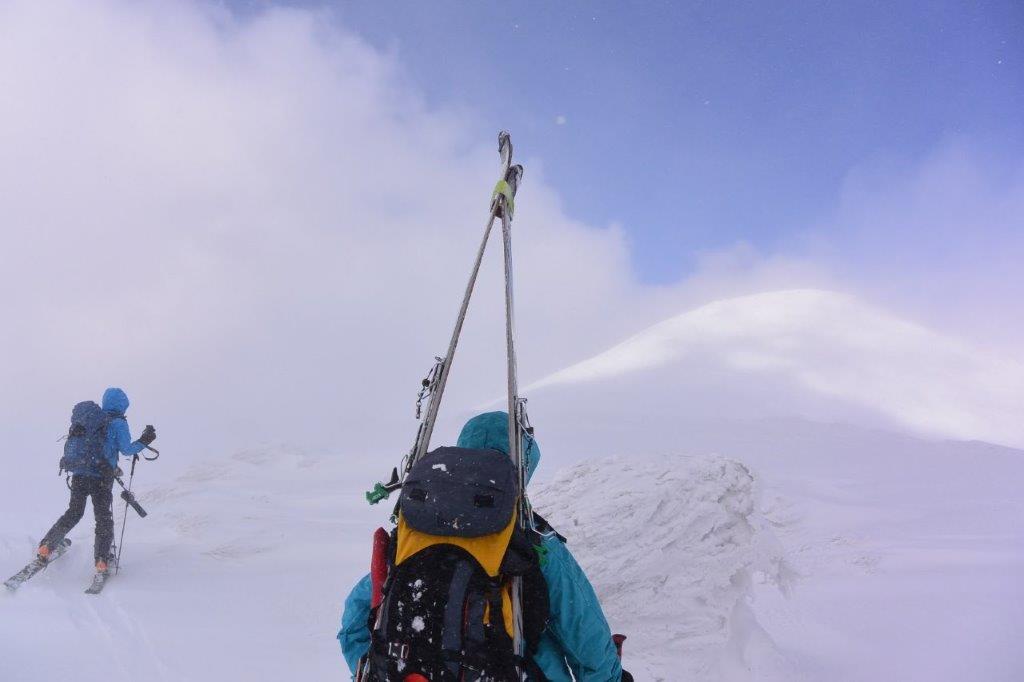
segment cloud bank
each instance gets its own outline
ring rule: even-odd
[[[177,445],[203,449],[201,433],[218,443],[277,437],[315,445],[406,446],[417,380],[443,348],[482,228],[498,164],[494,140],[465,140],[458,114],[428,109],[404,84],[397,65],[315,12],[273,9],[245,21],[210,6],[185,3],[14,3],[0,9],[0,85],[6,94],[0,116],[3,251],[0,284],[7,295],[2,341],[5,426],[33,443],[65,421],[67,405],[114,382],[125,385],[145,419],[165,426],[162,438],[188,434]],[[517,220],[518,301],[524,366],[552,369],[615,339],[620,330],[604,322],[610,310],[626,328],[645,315],[621,230],[585,227],[565,215],[553,190],[527,170]],[[497,241],[490,252],[452,385],[452,401],[502,383],[503,333]]]
[[[413,436],[412,398],[434,355],[443,351],[484,220],[497,166],[493,140],[466,139],[465,108],[429,108],[405,78],[400,63],[370,47],[325,13],[275,7],[243,19],[210,3],[13,1],[0,5],[0,231],[0,286],[5,295],[0,350],[4,441],[15,444],[4,459],[51,451],[72,403],[121,383],[134,399],[134,423],[155,422],[163,444],[188,459],[226,446],[273,440],[354,453],[402,451]],[[871,243],[890,226],[875,214],[930,226],[927,181],[919,206],[893,207],[891,194],[853,187],[839,214],[849,228],[840,239],[825,230],[790,252],[766,257],[743,247],[705,257],[697,273],[674,286],[640,286],[631,270],[628,234],[622,228],[585,225],[565,213],[557,193],[531,165],[530,150],[519,150],[527,168],[516,217],[517,310],[523,380],[540,377],[604,350],[648,325],[715,298],[791,286],[859,286],[836,253],[836,244]],[[450,386],[451,414],[487,399],[505,384],[498,242],[489,253]],[[965,203],[994,204],[988,218],[1017,219],[1021,184],[1000,185],[995,204],[981,177],[963,190]],[[940,207],[951,228],[937,237],[947,239],[957,213]],[[986,242],[989,251],[1001,246],[1001,231]],[[447,421],[438,438],[452,434]]]

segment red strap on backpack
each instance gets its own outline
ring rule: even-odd
[[[371,608],[377,608],[382,600],[382,588],[387,575],[389,535],[383,528],[378,528],[374,534],[370,573],[371,577]]]

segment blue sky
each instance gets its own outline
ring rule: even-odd
[[[540,3],[440,2],[416,3],[384,1],[339,4],[299,2],[290,5],[330,7],[336,20],[397,58],[411,85],[434,105],[469,109],[482,137],[504,127],[511,130],[524,158],[542,159],[545,175],[563,196],[569,214],[594,225],[621,224],[630,236],[636,273],[644,282],[672,282],[690,273],[699,254],[745,241],[766,255],[781,250],[834,210],[842,184],[853,169],[885,159],[913,164],[951,139],[963,139],[1005,158],[1021,158],[1024,145],[1024,6],[1017,2],[864,2],[850,3],[668,2]],[[263,8],[269,3],[242,1],[235,8]]]

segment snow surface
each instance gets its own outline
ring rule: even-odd
[[[642,461],[620,457],[582,463],[564,472],[537,490],[533,503],[557,529],[570,538],[569,546],[600,594],[612,629],[627,634],[627,667],[639,679],[652,680],[736,678],[735,671],[753,667],[785,673],[788,669],[747,604],[755,579],[787,589],[792,574],[772,528],[758,512],[756,480],[741,463],[718,457],[676,457]]]
[[[1024,626],[1024,451],[977,441],[989,435],[1012,445],[1020,439],[1019,398],[1024,392],[1019,365],[981,354],[829,292],[779,292],[725,301],[685,314],[531,389],[530,410],[546,457],[533,487],[534,504],[559,530],[594,582],[614,630],[628,634],[625,662],[638,679],[693,682],[918,680],[1007,682],[1024,679],[1024,648],[1016,641]],[[347,679],[335,637],[343,598],[368,567],[372,531],[387,522],[390,505],[367,506],[362,493],[387,473],[399,458],[351,445],[340,453],[315,454],[274,446],[203,459],[189,452],[141,465],[136,492],[150,517],[130,516],[122,571],[98,598],[82,594],[91,577],[91,512],[71,535],[75,543],[66,555],[15,593],[0,595],[0,681],[20,682],[47,676],[88,682]],[[52,474],[56,459],[7,455],[8,470],[19,471],[18,484],[6,486],[0,525],[0,564],[10,576],[32,557],[37,540],[66,506],[67,492]],[[463,415],[453,408],[437,433],[448,433]],[[937,440],[952,433],[970,441]]]
[[[137,486],[138,499],[150,514],[146,519],[129,516],[121,572],[98,598],[82,594],[91,577],[91,510],[71,535],[74,544],[66,555],[13,595],[0,595],[0,681],[37,680],[42,661],[49,679],[162,681],[340,679],[344,665],[334,636],[346,590],[368,568],[371,532],[383,519],[384,509],[368,507],[359,489],[366,481],[354,479],[341,459],[276,449],[246,451],[194,466],[166,484]],[[66,505],[66,493],[51,475],[40,481],[38,490],[48,498],[49,514],[16,512],[0,520],[0,564],[14,568],[31,556],[35,542]],[[163,473],[158,466],[150,465],[137,478],[152,481]],[[122,508],[118,503],[115,514],[120,528]]]
[[[811,440],[827,447],[812,458],[793,445],[795,457],[767,457],[752,447],[752,465],[717,455],[618,456],[582,462],[534,485],[534,504],[563,534],[598,589],[613,629],[627,634],[626,665],[642,680],[744,681],[749,680],[1020,680],[1024,671],[1024,655],[1015,640],[1024,622],[1024,544],[1021,533],[1024,452],[978,444],[934,443],[889,434],[818,425]],[[194,466],[164,484],[136,489],[149,518],[130,517],[122,572],[97,599],[83,594],[91,572],[91,516],[73,532],[70,552],[14,595],[0,595],[0,681],[37,680],[41,660],[49,677],[85,680],[242,680],[347,679],[334,635],[347,588],[367,570],[372,529],[385,522],[390,506],[369,507],[361,497],[370,477],[354,470],[343,458],[274,448],[249,450]],[[36,495],[0,518],[0,562],[11,575],[30,557],[37,537],[60,512],[66,496],[50,475],[43,505]],[[865,466],[852,465],[841,441],[864,455]],[[762,428],[764,442],[779,441],[768,427]],[[161,471],[153,467],[139,478],[152,481]]]

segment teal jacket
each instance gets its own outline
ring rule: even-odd
[[[620,682],[621,669],[608,625],[594,590],[583,571],[558,535],[552,533],[542,538],[543,558],[541,567],[548,589],[550,605],[550,618],[548,626],[541,639],[533,659],[550,682]],[[338,638],[345,658],[353,674],[360,658],[368,651],[370,644],[368,621],[370,609],[371,583],[368,574],[358,582],[346,599]],[[495,449],[508,453],[508,417],[506,412],[492,412],[476,416],[465,425],[458,440],[458,447],[478,449]],[[523,446],[530,478],[539,463],[541,453],[537,442],[530,439]]]

